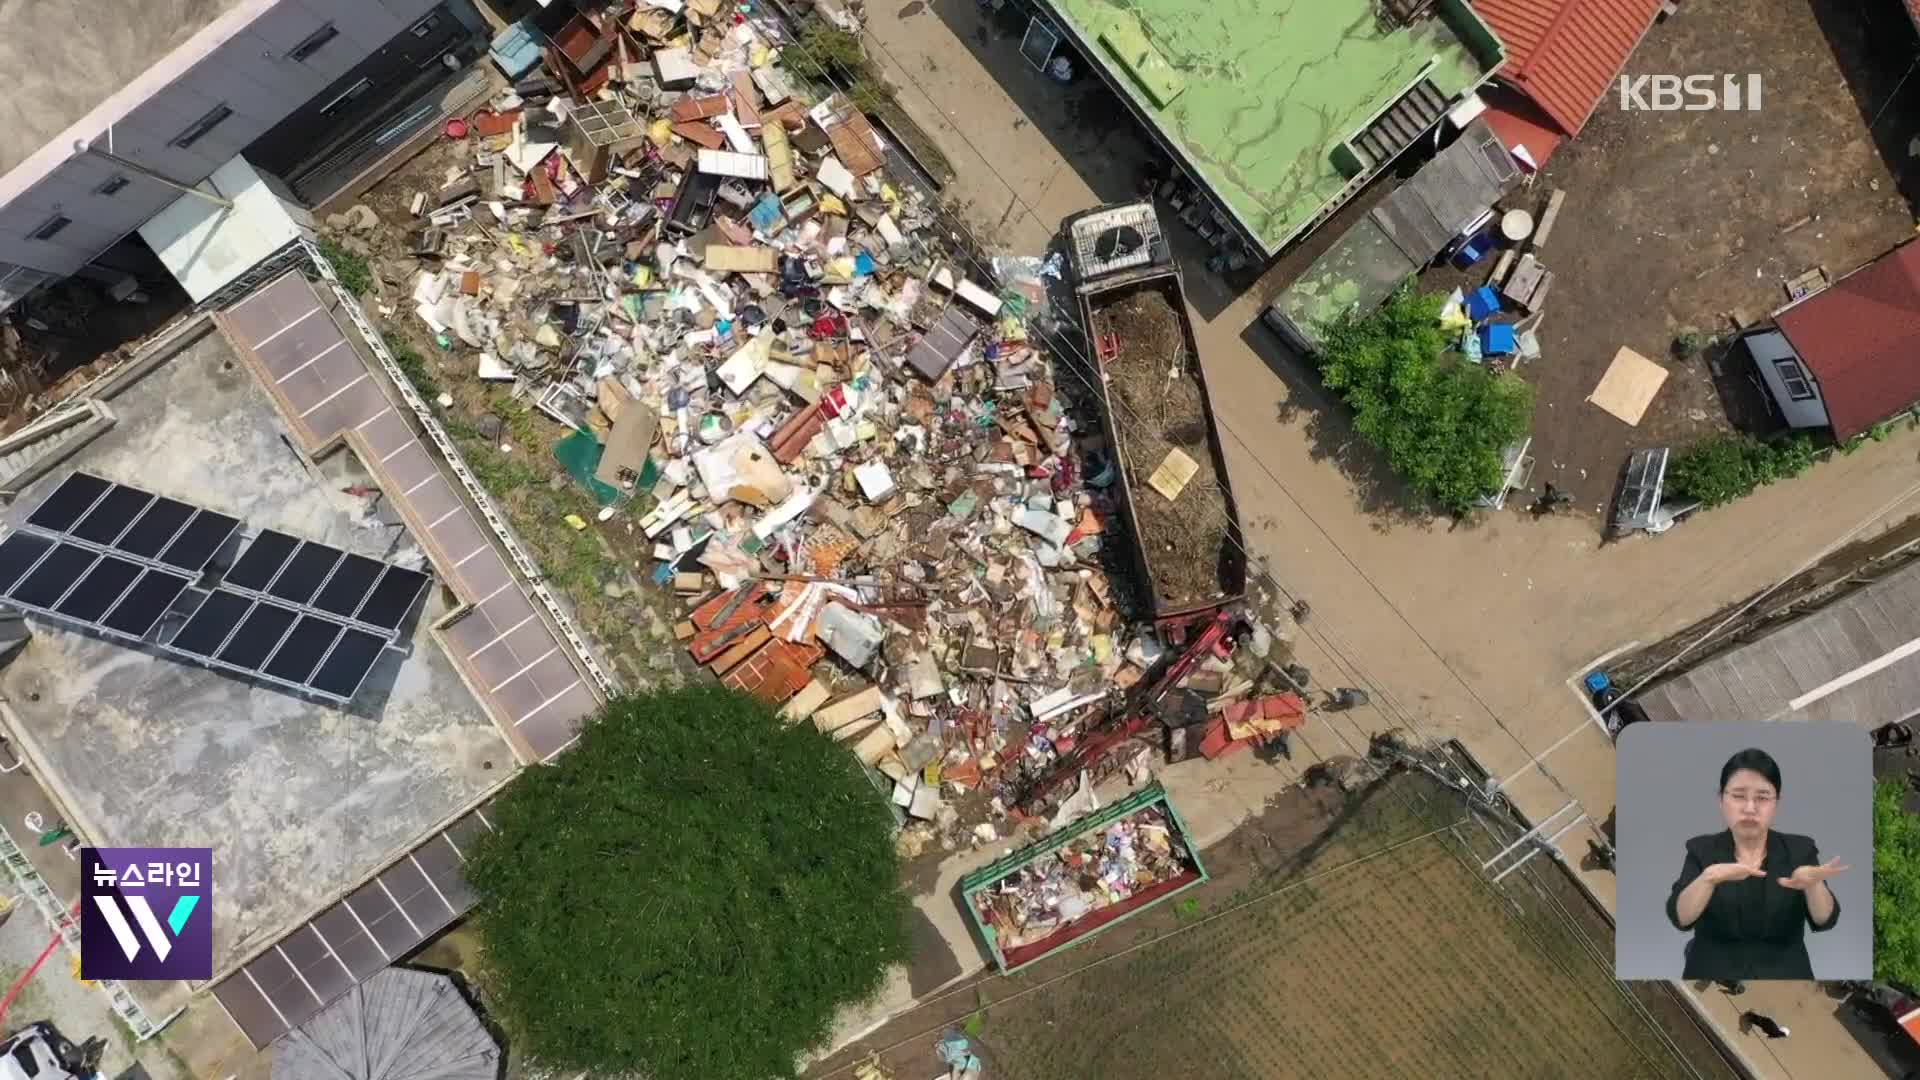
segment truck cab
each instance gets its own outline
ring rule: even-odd
[[[77,1049],[50,1021],[40,1021],[21,1028],[0,1041],[0,1080],[86,1080],[92,1073],[76,1071],[78,1054]]]

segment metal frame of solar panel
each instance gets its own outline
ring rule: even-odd
[[[44,499],[21,528],[0,542],[0,593],[7,603],[143,643],[161,618],[184,593],[205,594],[170,638],[152,643],[186,659],[343,704],[353,699],[384,649],[395,646],[402,622],[431,579],[425,574],[267,530],[241,550],[223,585],[210,590],[191,588],[211,560],[239,529],[239,520],[77,471]]]
[[[238,519],[76,471],[30,513],[24,525],[0,543],[0,593],[8,603],[125,639],[144,641],[170,606],[190,585],[239,527]]]

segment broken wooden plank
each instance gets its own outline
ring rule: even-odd
[[[792,723],[808,719],[831,697],[831,690],[823,683],[816,679],[810,682],[780,710],[780,716]]]
[[[1538,249],[1546,243],[1563,205],[1565,198],[1565,190],[1556,189],[1551,192],[1547,207],[1532,238],[1532,247]]]
[[[885,701],[883,692],[876,686],[869,686],[860,692],[821,708],[813,714],[812,719],[818,729],[824,732],[833,732],[872,714],[882,711]]]

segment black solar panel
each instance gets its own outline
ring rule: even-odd
[[[268,530],[263,532],[245,548],[225,576],[225,582],[233,587],[257,592],[266,590],[301,543],[297,539],[279,532]]]
[[[315,608],[345,618],[353,618],[374,583],[381,575],[385,565],[375,560],[348,553],[312,602]]]
[[[10,590],[56,542],[52,540],[32,533],[16,533],[0,543],[0,592]]]
[[[312,677],[310,685],[319,692],[340,699],[351,699],[381,654],[385,642],[378,636],[363,630],[348,627]]]
[[[75,472],[65,481],[28,517],[28,524],[53,532],[63,532],[71,528],[99,497],[112,486],[110,482],[87,474]]]
[[[161,647],[228,669],[343,702],[351,700],[429,583],[429,575],[267,529],[241,549],[219,585],[200,599]],[[30,514],[24,527],[0,543],[0,594],[15,604],[137,639],[147,637],[240,528],[239,519],[79,472],[66,477]]]
[[[95,622],[115,604],[143,571],[141,564],[112,556],[102,556],[64,599],[54,609],[61,614],[84,622]]]
[[[176,500],[160,498],[153,503],[116,543],[118,549],[142,559],[156,559],[194,514],[194,508]]]
[[[344,553],[338,549],[321,544],[306,541],[286,564],[279,576],[268,591],[275,596],[293,603],[305,604],[311,600],[334,567],[341,561]]]
[[[357,616],[359,621],[388,630],[397,629],[427,584],[427,574],[389,565],[386,572],[371,592]]]
[[[13,588],[9,598],[28,606],[51,609],[75,586],[82,575],[100,556],[95,552],[71,543],[60,543],[39,562],[32,571]]]
[[[159,557],[159,561],[194,574],[201,572],[207,564],[239,527],[238,519],[223,514],[201,509]]]
[[[73,537],[103,546],[110,546],[153,501],[153,495],[115,484],[71,530]]]
[[[189,584],[189,578],[149,568],[101,622],[102,627],[135,637],[144,637]]]
[[[313,615],[305,615],[300,617],[263,670],[267,675],[292,683],[305,684],[344,628],[340,623]]]
[[[247,670],[258,670],[273,653],[298,616],[291,610],[258,601],[251,610],[241,621],[237,631],[216,658],[223,663]]]
[[[253,603],[251,599],[235,593],[217,591],[210,594],[168,643],[172,648],[198,656],[212,658],[226,641]]]

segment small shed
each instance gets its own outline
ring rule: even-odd
[[[284,1037],[275,1047],[272,1080],[498,1080],[501,1070],[501,1051],[449,975],[403,968],[387,968],[356,987]]]
[[[1920,403],[1920,241],[1909,241],[1870,263],[1775,313],[1772,326],[1753,330],[1744,337],[1745,347],[1790,427],[1831,427],[1835,440],[1843,442]]]

